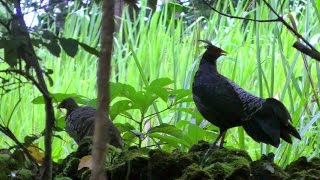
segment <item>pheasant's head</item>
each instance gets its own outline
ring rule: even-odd
[[[63,100],[58,106],[58,108],[64,108],[68,110],[72,110],[78,107],[77,103],[76,102],[73,98],[67,98]]]
[[[218,47],[214,46],[211,42],[203,40],[198,40],[207,44],[206,46],[207,50],[205,51],[204,56],[207,61],[211,61],[215,62],[220,56],[228,54],[225,51]]]

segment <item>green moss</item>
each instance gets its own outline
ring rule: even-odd
[[[23,169],[19,169],[16,174],[18,175],[16,175],[18,179],[33,179],[31,178],[35,175],[32,173],[33,172],[27,169],[21,168]]]
[[[204,154],[210,147],[210,144],[208,142],[204,141],[200,140],[202,141],[199,141],[198,143],[194,145],[189,149],[189,153],[200,152]]]
[[[241,157],[233,157],[232,159],[230,158],[224,161],[218,162],[216,162],[207,167],[206,168],[215,179],[248,179],[250,176],[250,163],[246,158],[239,156]]]
[[[56,180],[73,180],[71,178],[60,175],[58,176],[57,176],[53,179]]]
[[[7,167],[11,169],[12,170],[17,169],[18,165],[18,163],[8,154],[0,154],[0,168],[3,167]]]
[[[320,179],[320,158],[315,157],[309,161],[308,161],[306,157],[300,157],[299,159],[293,162],[286,167],[286,173],[287,171],[290,175],[291,176],[287,179]]]
[[[260,160],[255,161],[251,163],[251,166],[253,179],[270,179],[279,180],[288,178],[288,174],[284,171],[276,164],[273,161],[274,154],[270,154],[268,155],[263,155]]]
[[[196,180],[209,179],[213,179],[213,177],[207,171],[203,169],[198,165],[194,163],[190,165],[184,170],[184,171],[182,176],[177,179],[178,180]]]

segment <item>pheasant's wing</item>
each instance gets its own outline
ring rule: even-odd
[[[92,136],[93,132],[94,123],[94,119],[96,111],[94,108],[89,107],[85,106],[86,107],[80,107],[70,113],[67,118],[66,125],[66,130],[70,135],[70,136],[74,138],[76,142],[80,143],[80,140],[86,136]]]
[[[202,82],[194,84],[193,89],[193,94],[198,101],[209,110],[211,109],[216,112],[220,112],[218,113],[224,115],[225,119],[234,118],[229,120],[235,120],[235,118],[240,119],[246,117],[246,113],[244,110],[243,104],[237,93],[234,89],[230,84],[229,82],[224,79],[220,79],[222,80],[216,81],[214,83],[210,82]]]

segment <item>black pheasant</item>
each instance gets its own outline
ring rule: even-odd
[[[66,121],[66,132],[79,144],[84,137],[89,136],[93,136],[94,128],[94,122],[96,113],[96,109],[93,108],[88,106],[79,106],[73,98],[65,98],[58,106],[58,108],[64,108],[67,110]],[[122,140],[120,134],[118,130],[110,120],[108,120],[108,128],[109,132],[106,132],[106,136],[109,136],[110,140],[110,144],[116,147],[121,148],[122,148]]]
[[[273,98],[262,99],[251,94],[246,91],[227,78],[220,74],[217,70],[216,62],[219,57],[226,54],[226,52],[210,43],[208,43],[207,49],[203,55],[198,70],[195,75],[192,88],[193,98],[198,109],[202,116],[220,129],[220,133],[215,142],[214,143],[215,145],[222,136],[220,146],[223,146],[224,133],[230,128],[238,126],[243,126],[248,135],[258,142],[262,142],[268,144],[278,147],[280,143],[280,138],[292,144],[291,135],[299,139],[302,139],[296,129],[290,124],[291,118],[289,113],[285,106],[279,101]]]

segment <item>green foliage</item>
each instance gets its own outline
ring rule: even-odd
[[[113,119],[128,145],[141,142],[141,146],[161,145],[162,149],[169,150],[173,147],[185,150],[199,140],[206,140],[212,142],[215,137],[213,132],[217,130],[214,126],[203,126],[203,119],[196,110],[189,94],[193,76],[203,49],[196,44],[198,39],[207,39],[228,52],[227,56],[222,58],[218,63],[218,70],[245,89],[261,97],[278,97],[285,104],[293,118],[293,123],[303,137],[302,141],[294,140],[293,145],[289,145],[283,142],[278,149],[256,143],[244,133],[243,129],[238,128],[228,131],[226,139],[226,146],[247,150],[254,159],[258,159],[262,153],[275,152],[275,160],[283,166],[299,156],[304,155],[312,157],[320,155],[318,117],[319,108],[313,99],[317,95],[311,90],[309,74],[319,88],[320,66],[312,60],[306,60],[307,71],[299,52],[293,49],[292,44],[297,40],[280,23],[261,23],[245,22],[220,16],[216,13],[211,12],[209,18],[198,16],[189,24],[180,18],[176,18],[165,4],[160,11],[148,15],[143,3],[143,8],[140,12],[140,16],[133,22],[128,19],[128,11],[124,12],[124,19],[120,25],[120,30],[116,34],[112,64],[111,103],[111,111]],[[71,9],[65,23],[68,24],[63,33],[63,37],[55,37],[49,32],[40,40],[36,38],[32,40],[39,46],[37,50],[38,55],[42,60],[43,66],[53,70],[52,78],[55,85],[49,88],[57,102],[68,96],[77,97],[79,103],[89,105],[94,107],[96,103],[96,61],[99,54],[98,46],[101,18],[97,13],[102,8],[96,4],[89,8]],[[10,127],[20,140],[27,134],[39,134],[44,127],[43,123],[44,115],[42,105],[29,106],[32,100],[37,104],[41,104],[41,99],[34,100],[40,95],[31,86],[26,86],[20,90],[1,97],[0,108],[0,119],[6,123],[17,101],[21,97],[21,103],[12,117],[14,123],[10,123]],[[273,0],[269,2],[285,15],[290,12],[298,22],[298,31],[308,39],[317,39],[319,32],[319,10],[318,1],[311,0],[310,4],[295,6],[290,8],[287,0],[280,9],[281,2]],[[254,7],[243,1],[231,5],[231,1],[223,1],[217,8],[223,12],[237,16],[264,19],[269,19],[274,16],[265,5],[258,4]],[[54,149],[54,158],[58,159],[74,150],[74,142],[63,131],[55,133],[62,137],[65,141],[55,138],[53,143]],[[58,38],[71,38],[77,40],[80,47],[76,56],[70,57]],[[54,48],[59,59],[51,54],[44,43],[49,43],[54,40],[59,41],[55,44],[64,50],[57,54],[58,47]],[[63,128],[63,118],[58,118],[58,127]],[[56,117],[63,117],[62,112],[56,111]],[[179,103],[162,113],[169,105]],[[0,63],[1,67],[8,67],[9,63]],[[5,43],[0,43],[0,48],[5,48]],[[0,137],[0,141],[5,142],[6,138]],[[10,60],[11,65],[15,65],[14,60]],[[49,27],[50,31],[56,27]],[[315,44],[317,50],[319,45]],[[170,77],[164,79],[160,77]]]

